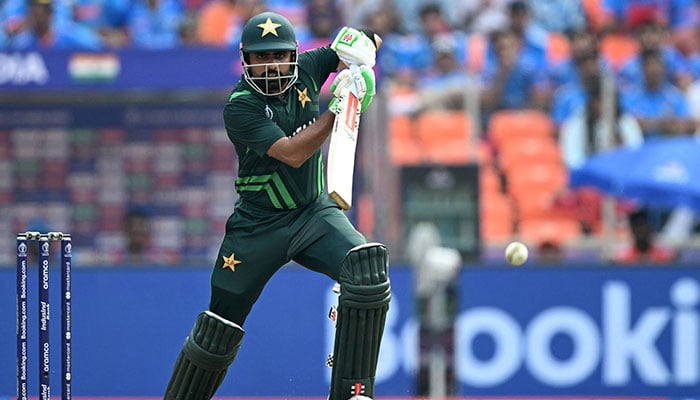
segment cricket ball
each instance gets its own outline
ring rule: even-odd
[[[517,266],[521,265],[527,261],[529,253],[527,246],[523,243],[518,241],[514,241],[507,246],[505,250],[505,257],[508,262],[512,265]]]

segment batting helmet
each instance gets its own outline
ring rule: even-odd
[[[281,50],[290,51],[297,51],[297,43],[294,28],[288,19],[281,15],[273,12],[263,12],[252,17],[245,25],[242,32],[241,41],[241,49],[244,53],[255,52],[277,51]]]
[[[273,12],[263,12],[252,17],[243,28],[240,46],[240,54],[245,78],[255,90],[265,95],[277,95],[283,93],[291,87],[298,77],[297,63],[298,45],[294,29],[288,19],[281,15]],[[289,65],[289,74],[258,77],[252,77],[251,68],[249,53],[263,53],[276,51],[292,51],[291,62],[279,63],[274,63],[278,69],[282,64]]]

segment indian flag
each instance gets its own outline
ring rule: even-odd
[[[119,75],[120,69],[120,59],[114,54],[77,53],[71,56],[68,65],[69,74],[72,79],[79,82],[110,81],[114,80]]]

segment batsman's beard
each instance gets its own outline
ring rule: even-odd
[[[297,80],[297,62],[287,62],[285,63],[259,64],[255,65],[244,65],[244,75],[246,79],[256,91],[267,96],[273,96],[282,94],[288,90]],[[254,76],[252,68],[265,66],[265,71],[258,76]],[[287,73],[280,73],[280,68],[288,69]]]

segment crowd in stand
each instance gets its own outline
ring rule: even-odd
[[[298,39],[303,42],[316,37],[328,38],[339,26],[340,17],[332,1],[320,0],[152,0],[2,0],[0,4],[0,50],[18,50],[52,48],[96,50],[128,48],[159,49],[170,49],[186,46],[238,47],[241,28],[247,19],[261,11],[272,10],[287,16],[298,28]]]
[[[637,146],[646,141],[693,134],[700,129],[700,18],[700,3],[692,0],[656,1],[637,0],[549,1],[504,0],[455,2],[455,8],[446,8],[438,3],[425,4],[418,9],[419,30],[405,32],[392,6],[377,9],[367,19],[369,25],[383,34],[385,42],[379,61],[380,72],[390,86],[390,112],[415,116],[434,108],[464,109],[462,92],[470,80],[477,82],[480,89],[481,137],[487,139],[491,117],[500,111],[534,109],[546,113],[554,124],[555,135],[565,167],[578,168],[592,155],[607,146]],[[649,261],[668,262],[678,255],[675,249],[689,237],[698,221],[689,210],[660,211],[633,204],[623,204],[618,207],[626,217],[632,236],[632,245],[619,251],[615,257],[619,262]],[[612,143],[606,144],[602,89],[605,78],[614,83],[613,107],[616,121],[612,134]],[[570,192],[559,195],[563,204],[579,194]]]
[[[579,166],[602,146],[601,82],[606,76],[615,79],[616,128],[613,145],[635,146],[645,141],[700,132],[700,1],[692,0],[345,0],[0,0],[0,51],[52,48],[95,50],[128,48],[169,49],[193,45],[238,49],[240,31],[247,18],[263,10],[272,10],[287,16],[295,26],[301,46],[327,42],[343,24],[366,25],[382,36],[385,41],[378,55],[377,75],[389,98],[389,115],[415,115],[429,108],[462,109],[465,84],[478,82],[482,133],[493,114],[502,110],[538,109],[546,113],[554,123],[564,163],[570,168]],[[644,210],[636,210],[629,219],[631,226],[649,224]],[[694,217],[687,212],[684,231],[693,230]]]

